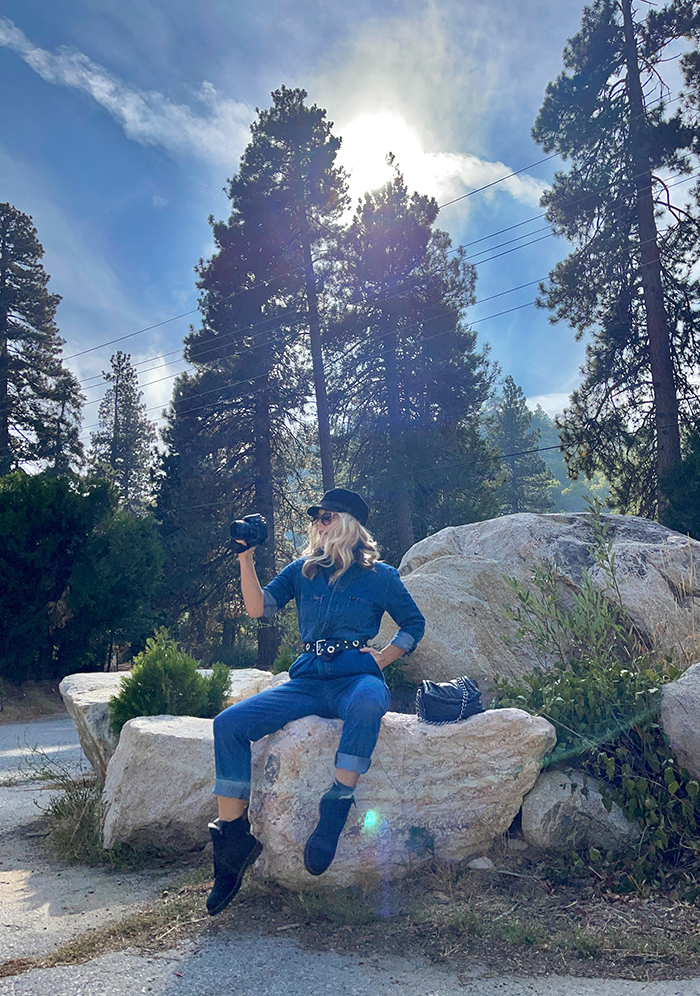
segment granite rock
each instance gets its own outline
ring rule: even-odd
[[[661,724],[679,763],[696,779],[700,779],[700,663],[696,663],[687,669],[679,679],[664,685],[662,691]]]
[[[609,813],[604,806],[597,779],[585,778],[580,771],[551,770],[540,774],[531,792],[525,797],[522,807],[522,831],[528,845],[564,853],[582,847],[594,847],[605,851],[622,852],[637,842],[642,834],[639,825],[627,819],[618,805],[614,803]]]
[[[361,778],[335,860],[328,871],[316,879],[303,869],[303,848],[318,819],[318,800],[333,781],[333,763],[342,725],[340,721],[309,717],[296,721],[253,745],[253,790],[251,796],[250,817],[254,832],[265,846],[255,873],[295,889],[374,884],[403,876],[407,870],[437,858],[452,863],[482,855],[498,835],[506,831],[519,809],[523,798],[535,782],[545,753],[555,744],[554,728],[546,721],[516,709],[490,710],[458,724],[439,727],[419,723],[417,717],[389,712],[384,716],[372,766]]]
[[[579,589],[586,569],[597,588],[604,588],[607,580],[589,551],[595,540],[589,514],[537,514],[522,513],[442,530],[414,545],[403,557],[399,570],[405,584],[427,619],[426,634],[403,668],[409,680],[448,680],[467,673],[487,692],[495,674],[518,681],[538,663],[546,666],[552,661],[545,656],[536,657],[530,645],[516,639],[516,628],[504,609],[516,603],[507,578],[529,583],[534,564],[553,566],[564,600]],[[700,543],[644,518],[605,514],[602,520],[608,524],[616,560],[617,578],[624,609],[649,648],[664,654],[672,650],[690,652],[696,639],[695,618],[700,600],[700,586],[696,585],[694,563],[700,562]],[[397,628],[385,615],[379,639],[386,642]]]

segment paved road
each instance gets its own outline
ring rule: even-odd
[[[303,950],[292,939],[236,935],[224,924],[200,943],[187,944],[150,958],[129,951],[104,955],[81,965],[36,970],[0,980],[0,996],[93,996],[131,996],[135,993],[151,993],[155,996],[326,996],[570,996],[700,996],[700,979],[678,982],[641,982],[551,977],[531,980],[506,977],[494,979],[460,977],[424,962],[376,956],[372,957]],[[0,960],[41,954],[91,926],[98,926],[152,901],[164,884],[147,876],[107,875],[100,869],[60,868],[47,862],[31,837],[31,826],[40,814],[33,801],[42,791],[42,783],[27,781],[26,769],[19,786],[0,787]],[[0,781],[20,770],[28,748],[37,745],[47,756],[74,768],[84,763],[72,722],[63,716],[21,726],[0,726]]]
[[[85,762],[74,725],[68,716],[59,716],[24,724],[0,724],[0,781],[5,773],[18,773],[31,774],[31,767],[42,763],[42,754],[50,761],[55,761],[70,767],[76,767]]]
[[[155,996],[347,996],[700,996],[700,979],[692,982],[634,982],[553,977],[530,980],[507,977],[495,979],[459,979],[453,974],[426,964],[398,958],[375,958],[306,951],[287,939],[227,936],[223,935],[203,945],[190,946],[149,958],[127,953],[105,955],[81,966],[36,970],[13,979],[0,980],[0,996],[73,996],[98,993],[102,996],[131,996],[135,993],[151,993]]]

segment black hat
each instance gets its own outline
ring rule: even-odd
[[[319,504],[311,507],[307,511],[313,519],[321,509],[336,512],[345,512],[351,514],[362,526],[366,524],[369,513],[369,508],[365,501],[358,493],[342,488],[338,488],[325,492]]]

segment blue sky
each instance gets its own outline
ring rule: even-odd
[[[341,155],[350,170],[353,196],[383,181],[382,156],[393,150],[410,185],[444,202],[545,157],[529,136],[548,81],[559,73],[564,42],[579,27],[582,5],[578,0],[433,0],[429,2],[362,0],[344,6],[338,0],[242,3],[237,0],[120,0],[5,0],[0,12],[0,97],[4,127],[0,139],[0,198],[34,217],[53,290],[64,297],[57,315],[67,358],[87,389],[86,428],[94,423],[102,384],[99,376],[116,347],[132,353],[153,418],[169,398],[173,375],[185,367],[178,352],[193,315],[97,350],[92,347],[189,311],[197,306],[193,266],[213,249],[207,217],[228,215],[223,187],[247,141],[256,106],[269,106],[271,90],[283,85],[305,87],[311,100],[326,108],[344,142]],[[535,220],[501,236],[485,237],[541,214],[536,201],[558,162],[554,159],[442,210],[438,222],[458,243],[471,243],[478,266],[477,297],[488,298],[542,277],[566,252],[566,244],[552,237],[487,261],[518,243],[491,248],[523,234],[538,239],[543,222]],[[566,326],[550,327],[546,314],[529,306],[486,321],[481,319],[534,300],[534,285],[476,305],[469,315],[505,375],[511,374],[529,397],[556,411],[576,384],[584,350]]]

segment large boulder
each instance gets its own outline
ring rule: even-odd
[[[333,763],[342,723],[308,716],[253,744],[253,772],[250,815],[254,831],[265,846],[256,871],[293,889],[369,883],[402,876],[409,867],[429,861],[433,855],[450,862],[476,855],[507,829],[539,773],[542,758],[556,740],[550,723],[515,709],[489,711],[454,726],[434,727],[419,723],[415,717],[389,713],[384,718],[371,770],[363,776],[356,792],[357,807],[352,809],[332,867],[320,880],[307,874],[303,866],[303,845],[317,823],[319,798],[333,781]],[[207,823],[216,813],[212,789],[214,766],[212,721],[185,717],[149,717],[128,721],[109,765],[103,798],[105,804],[104,847],[123,842],[138,846],[157,846],[181,851],[203,846],[208,838]]]
[[[506,579],[514,578],[524,584],[530,580],[533,565],[552,565],[564,596],[580,590],[584,569],[590,573],[596,587],[604,590],[608,581],[589,551],[595,540],[590,515],[584,514],[518,514],[467,525],[447,528],[415,544],[404,556],[399,569],[404,582],[428,621],[425,636],[405,666],[406,677],[417,682],[424,678],[442,681],[467,673],[488,690],[494,674],[518,680],[538,662],[547,666],[547,656],[536,658],[530,645],[516,639],[516,626],[506,613],[506,606],[515,607],[516,598]],[[690,646],[695,638],[693,576],[693,561],[700,562],[700,543],[648,520],[632,516],[604,515],[615,555],[618,585],[625,611],[649,647],[663,653]],[[379,639],[387,640],[396,629],[392,621],[385,617]]]
[[[75,725],[83,751],[99,779],[104,782],[108,763],[116,748],[118,739],[110,730],[109,699],[118,694],[125,674],[116,672],[102,673],[77,673],[61,680],[59,688],[68,712]],[[266,671],[251,668],[231,671],[230,682],[226,705],[231,705],[260,691],[288,680],[288,673],[284,672],[276,676]],[[213,671],[200,668],[201,675],[210,676]]]
[[[580,847],[594,847],[605,851],[622,852],[637,842],[642,834],[639,825],[628,820],[618,805],[613,803],[610,813],[605,808],[597,780],[585,777],[581,772],[553,770],[540,774],[533,789],[524,799],[521,816],[523,834],[528,844],[544,849],[567,852]]]
[[[308,717],[290,724],[254,745],[250,817],[254,832],[265,847],[256,867],[257,873],[294,889],[372,884],[404,875],[408,869],[437,858],[453,863],[479,854],[507,829],[538,775],[543,757],[556,740],[552,725],[515,708],[489,711],[457,724],[439,727],[422,724],[413,716],[389,713],[384,716],[370,771],[361,778],[333,865],[320,879],[310,876],[303,867],[303,847],[318,820],[318,800],[333,781],[333,763],[342,725],[340,721]]]
[[[118,745],[109,763],[102,798],[105,809],[103,844],[106,849],[119,842],[179,851],[201,848],[206,843],[208,822],[216,816],[216,802],[212,794],[214,766],[213,720],[190,717],[157,716],[132,719],[122,728]]]
[[[83,752],[92,766],[100,781],[104,781],[108,763],[117,745],[118,739],[110,730],[109,699],[118,694],[124,674],[116,672],[105,673],[70,674],[60,682],[59,689],[68,712],[76,728]]]
[[[661,724],[679,763],[694,777],[700,779],[700,663],[696,663],[687,669],[679,679],[662,687]]]

